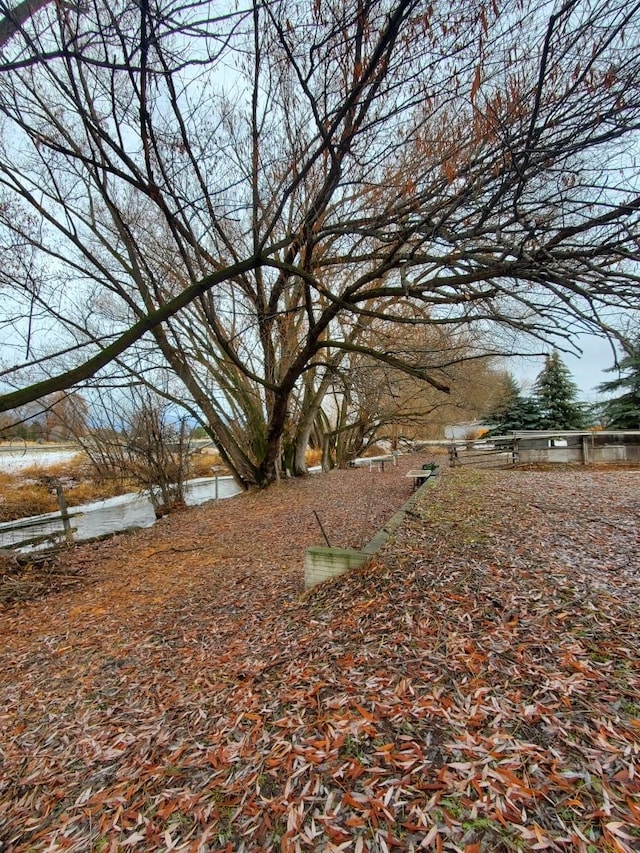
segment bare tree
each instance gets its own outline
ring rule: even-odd
[[[101,399],[93,402],[91,428],[76,434],[75,438],[85,452],[98,479],[122,481],[134,484],[148,494],[158,517],[184,504],[186,482],[191,474],[193,451],[190,440],[190,429],[186,418],[179,415],[161,398],[143,389],[131,388],[125,393],[103,395]]]
[[[52,0],[22,0],[13,6],[0,1],[0,48],[2,48],[14,37],[19,33],[24,24],[30,20],[38,11],[46,6]]]
[[[239,479],[247,485],[272,481],[287,454],[293,472],[302,471],[301,448],[320,415],[322,399],[347,356],[361,354],[446,392],[440,373],[453,354],[416,360],[371,339],[370,322],[408,329],[425,324],[466,330],[490,354],[513,351],[513,335],[570,347],[576,331],[611,331],[612,311],[637,310],[638,182],[633,139],[640,119],[638,5],[608,0],[526,3],[501,10],[482,1],[421,4],[414,0],[347,0],[343,4],[253,3],[221,15],[214,4],[120,0],[114,4],[48,5],[22,23],[4,48],[0,92],[4,131],[0,159],[0,216],[9,347],[0,410],[113,370],[134,370],[148,381],[168,368],[175,379],[164,390],[194,411]]]
[[[69,440],[77,436],[82,436],[86,430],[86,422],[88,414],[88,405],[81,395],[73,392],[58,392],[40,401],[44,418],[44,429],[43,436],[47,439]]]
[[[416,367],[427,364],[439,381],[451,387],[451,393],[445,395],[415,376],[383,364],[366,354],[354,353],[336,374],[332,387],[332,406],[325,406],[324,450],[342,466],[380,440],[397,444],[399,438],[412,441],[418,438],[442,437],[445,425],[462,419],[476,417],[487,408],[489,400],[501,383],[501,375],[493,370],[491,363],[471,340],[443,326],[396,327],[382,331],[374,325],[369,331],[381,346],[383,334],[385,351]]]
[[[58,392],[15,409],[7,411],[0,422],[0,434],[4,437],[38,438],[48,440],[68,440],[84,434],[88,412],[87,401],[78,393],[72,392]]]

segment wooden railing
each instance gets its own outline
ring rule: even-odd
[[[49,513],[38,517],[24,518],[0,524],[0,547],[14,549],[29,547],[40,547],[44,546],[53,547],[63,544],[73,544],[73,535],[77,530],[71,524],[72,519],[83,514],[79,512],[73,513],[69,512],[62,484],[55,485],[59,509],[58,513]],[[19,538],[20,531],[32,531],[42,528],[42,532],[24,539]]]

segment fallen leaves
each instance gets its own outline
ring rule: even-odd
[[[310,509],[318,507],[335,543],[351,547],[370,496],[363,493],[375,477],[377,526],[402,502],[401,471],[379,475],[350,471],[310,483],[282,485],[270,506],[266,495],[252,495],[161,522],[157,529],[74,552],[84,567],[93,553],[86,586],[4,613],[0,718],[0,835],[6,851],[46,850],[317,851],[506,851],[510,850],[633,851],[640,847],[640,573],[638,472],[475,472],[455,470],[416,499],[413,512],[370,566],[302,596],[302,547],[319,536]]]

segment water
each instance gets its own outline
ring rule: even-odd
[[[21,444],[0,445],[0,470],[13,473],[35,465],[44,467],[70,461],[81,452],[80,448],[69,446],[34,447]]]
[[[69,508],[74,541],[83,541],[137,527],[151,527],[156,521],[154,509],[147,495],[136,493],[132,493]],[[17,444],[13,446],[0,445],[0,470],[14,472],[37,464],[44,467],[69,461],[81,451],[71,445],[66,446],[36,447]],[[20,542],[53,533],[60,533],[60,540],[64,541],[59,513],[50,513],[0,524],[0,548],[9,548]],[[228,498],[240,493],[242,489],[232,476],[198,478],[186,482],[185,501],[187,505],[194,506],[211,500]],[[46,547],[52,543],[48,542],[40,546],[30,546],[18,550],[29,550],[34,547]],[[309,469],[310,473],[320,473],[320,466]],[[13,529],[18,523],[21,528]]]
[[[156,521],[154,509],[147,495],[141,494],[127,494],[75,507],[70,507],[71,526],[77,529],[74,533],[74,541],[82,541],[136,527],[151,527]],[[7,548],[19,542],[49,533],[53,533],[61,530],[61,522],[57,512],[20,520],[20,530],[11,530],[18,522],[8,522],[0,525],[0,548]],[[228,498],[242,491],[233,477],[224,476],[215,478],[199,478],[187,482],[185,492],[185,500],[188,505],[197,505],[211,500]]]

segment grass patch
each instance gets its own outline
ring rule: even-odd
[[[48,465],[36,464],[15,472],[0,472],[0,522],[6,522],[59,510],[56,489],[57,482],[62,485],[67,502],[70,507],[114,496],[136,488],[124,478],[105,479],[97,476],[91,464],[83,454],[79,453],[69,461]]]

